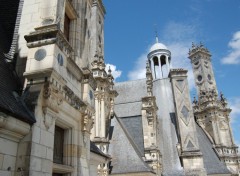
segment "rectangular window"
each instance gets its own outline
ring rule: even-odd
[[[65,12],[64,26],[64,34],[67,40],[69,41],[70,29],[70,19],[66,13]]]
[[[63,153],[64,149],[63,151],[64,143],[64,129],[61,128],[57,126],[55,126],[54,142],[54,147],[53,162],[59,164],[63,164]]]

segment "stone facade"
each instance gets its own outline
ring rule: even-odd
[[[240,157],[232,135],[229,117],[231,110],[227,105],[227,100],[221,92],[219,98],[211,62],[211,53],[201,44],[192,46],[189,55],[193,68],[198,94],[198,99],[191,104],[187,79],[187,71],[183,69],[171,69],[171,51],[156,38],[156,42],[151,48],[148,55],[146,66],[146,79],[133,82],[119,83],[115,84],[110,68],[105,68],[104,53],[104,22],[105,10],[102,0],[8,0],[13,4],[17,4],[16,15],[16,23],[13,32],[13,36],[8,43],[12,43],[7,52],[3,52],[0,44],[0,79],[5,80],[7,84],[0,83],[0,89],[3,93],[0,102],[0,176],[102,176],[113,175],[118,176],[189,175],[238,175],[240,171]],[[11,69],[16,60],[16,73]],[[15,23],[15,19],[9,21]]]

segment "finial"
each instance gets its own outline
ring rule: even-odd
[[[108,73],[111,74],[112,71],[109,65]]]
[[[155,23],[154,27],[155,25],[155,31],[156,43],[159,43],[158,34],[157,29],[157,25]]]
[[[192,48],[195,48],[195,45],[193,41],[192,44]]]

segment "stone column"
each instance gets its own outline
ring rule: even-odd
[[[155,69],[153,59],[153,57],[150,61],[152,74],[154,79],[156,79]]]
[[[162,68],[161,63],[161,58],[160,60],[161,57],[162,56],[158,57],[159,65],[159,78],[163,78]]]
[[[170,70],[169,60],[167,56],[165,56],[166,60],[167,70],[167,76],[169,74]]]
[[[96,95],[95,100],[95,111],[96,109],[95,116],[95,137],[99,136],[99,114],[98,110],[99,110],[98,106],[99,106],[98,102],[98,98]]]
[[[105,138],[105,130],[106,126],[105,119],[105,110],[104,101],[104,97],[102,97],[101,100],[101,137]]]

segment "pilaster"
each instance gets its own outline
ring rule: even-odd
[[[153,94],[152,90],[153,82],[152,84],[153,78],[149,64],[147,60],[146,67],[146,78],[147,92],[147,96],[142,98],[142,120],[143,126],[144,144],[144,148],[145,162],[158,174],[156,175],[160,175],[161,169],[161,154],[159,149],[157,145],[157,112],[158,108],[156,104],[156,98]]]

